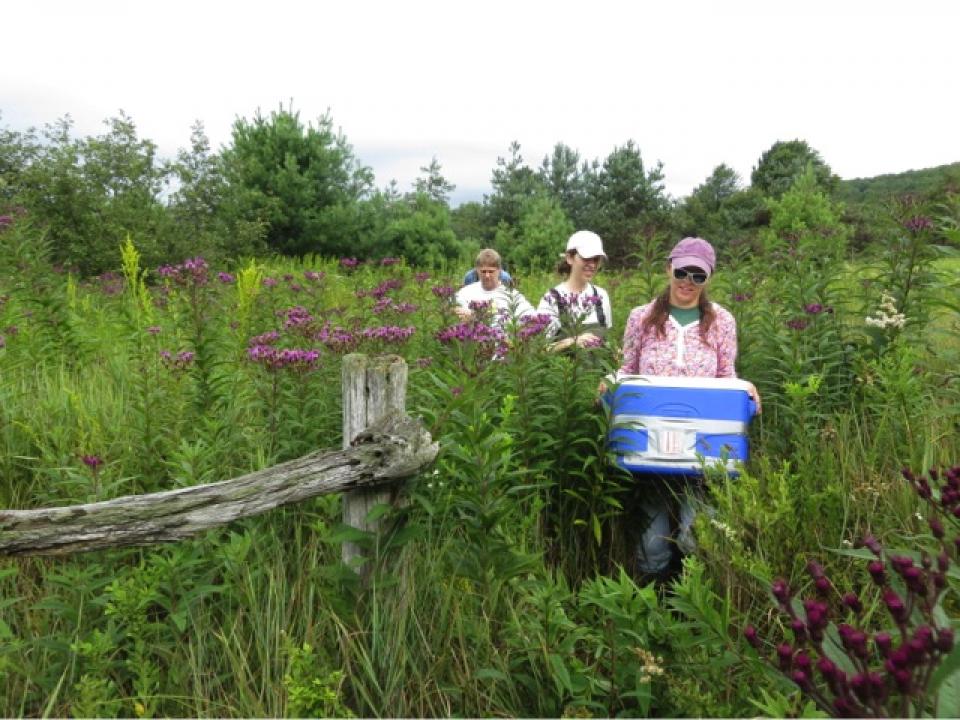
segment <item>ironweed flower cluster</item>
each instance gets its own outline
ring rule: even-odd
[[[933,222],[929,217],[923,216],[914,216],[904,222],[904,227],[911,232],[916,233],[933,228]]]
[[[551,315],[542,313],[525,315],[519,319],[519,325],[517,335],[520,340],[526,340],[534,336],[541,334],[550,324],[552,320]]]
[[[341,327],[332,327],[326,322],[314,336],[316,340],[324,344],[327,348],[336,353],[341,354],[345,354],[351,352],[357,347],[359,340],[355,334],[348,330]]]
[[[258,345],[269,345],[271,346],[280,340],[280,333],[277,331],[269,331],[260,335],[250,338],[248,345],[252,347]]]
[[[431,275],[427,272],[418,272],[414,275],[414,279],[419,285],[423,285],[426,281],[430,279]]]
[[[800,318],[794,318],[787,321],[786,326],[791,329],[796,331],[800,331],[804,330],[808,327],[809,323],[806,319]]]
[[[392,325],[390,326],[369,327],[363,329],[360,334],[364,339],[381,341],[386,343],[399,344],[404,343],[411,338],[417,329],[413,326],[403,327]]]
[[[377,300],[372,309],[373,313],[378,315],[390,311],[402,314],[408,314],[418,310],[418,305],[410,303],[398,303],[389,297],[384,297]]]
[[[321,271],[317,271],[305,270],[303,274],[305,279],[311,282],[315,282],[316,283],[321,281],[325,278],[325,273]]]
[[[385,297],[391,291],[403,287],[403,280],[396,278],[384,281],[364,294],[368,296],[379,300]],[[357,297],[364,297],[363,291],[358,291]]]
[[[310,327],[313,323],[314,319],[307,309],[301,306],[294,306],[282,311],[285,317],[284,324],[284,328],[288,330],[300,331],[302,332]]]
[[[352,257],[348,258],[341,258],[340,263],[341,267],[348,270],[356,268],[359,264],[357,258]]]
[[[248,349],[248,357],[252,363],[261,365],[270,371],[289,370],[300,373],[304,373],[314,370],[319,362],[320,354],[318,350],[294,349],[281,349],[268,345],[254,345]]]
[[[867,567],[877,599],[893,623],[890,630],[870,631],[856,625],[874,619],[874,613],[865,611],[866,604],[856,592],[837,593],[819,563],[810,560],[807,567],[817,598],[797,599],[784,579],[775,580],[770,588],[779,608],[788,618],[794,642],[782,642],[775,648],[774,661],[765,656],[823,710],[837,717],[913,717],[930,712],[938,688],[930,686],[936,668],[954,648],[954,630],[942,622],[941,599],[947,586],[948,570],[960,552],[960,533],[949,539],[943,521],[955,524],[960,515],[960,465],[941,473],[931,469],[925,478],[905,469],[902,474],[929,509],[928,526],[938,548],[935,556],[923,548],[916,559],[895,551],[887,551],[875,537],[867,536],[861,543],[873,556]],[[764,646],[755,627],[749,625],[743,632],[748,642],[763,654]]]
[[[185,371],[193,364],[195,357],[195,353],[191,351],[180,351],[175,354],[168,350],[160,350],[159,355],[164,366],[175,373],[180,373]]]
[[[436,285],[431,288],[432,292],[437,299],[446,300],[451,298],[455,295],[456,291],[452,286],[446,285]]]
[[[13,219],[12,215],[0,215],[0,231],[5,230],[13,225]]]
[[[380,264],[383,267],[391,266],[396,265],[400,263],[400,258],[392,257],[388,257],[381,259]]]
[[[223,284],[232,284],[235,282],[235,278],[232,274],[225,272],[220,271],[217,275],[218,280]]]
[[[504,341],[504,333],[500,329],[479,321],[466,321],[442,329],[436,332],[435,337],[440,343],[448,345],[454,343],[473,342],[479,344],[498,344]]]
[[[209,269],[205,260],[201,257],[194,257],[186,260],[178,265],[165,265],[158,268],[158,275],[181,287],[198,287],[206,285],[209,281]]]
[[[804,312],[810,315],[818,315],[822,313],[831,314],[835,311],[832,307],[823,305],[819,303],[810,303],[804,306]]]
[[[108,271],[96,277],[99,284],[99,289],[104,295],[111,296],[122,294],[125,284],[123,276]]]
[[[277,286],[279,282],[275,278],[271,277],[265,277],[262,281],[262,286],[266,288],[273,288]]]

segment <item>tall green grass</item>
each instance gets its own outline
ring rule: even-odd
[[[746,617],[772,619],[766,582],[776,574],[800,578],[808,556],[823,557],[833,576],[862,583],[862,569],[840,552],[868,531],[895,544],[921,531],[914,499],[898,478],[899,468],[942,465],[958,458],[957,283],[934,256],[885,262],[892,283],[879,286],[881,271],[859,263],[832,266],[798,261],[787,267],[749,256],[716,274],[712,297],[733,311],[740,325],[740,373],[760,386],[765,408],[751,429],[751,458],[737,481],[711,476],[696,530],[700,548],[678,583],[666,594],[634,577],[630,538],[640,522],[628,510],[635,480],[610,464],[603,446],[608,420],[595,401],[598,379],[617,365],[618,339],[631,307],[648,301],[658,288],[660,272],[606,272],[597,280],[612,294],[615,326],[611,346],[596,355],[547,354],[541,337],[517,344],[504,359],[462,365],[464,348],[439,343],[434,332],[456,320],[432,287],[455,284],[459,271],[417,280],[415,267],[363,265],[353,270],[321,258],[253,265],[223,284],[212,267],[202,284],[178,284],[140,266],[132,245],[124,252],[126,277],[117,294],[106,280],[80,282],[53,270],[19,245],[1,257],[0,297],[0,502],[9,509],[63,505],[225,479],[320,448],[340,446],[339,358],[341,353],[285,324],[295,305],[332,329],[415,324],[415,335],[400,345],[359,338],[348,350],[400,353],[411,365],[408,409],[423,417],[442,448],[435,465],[407,484],[381,535],[368,538],[370,571],[365,582],[340,563],[339,499],[328,497],[269,513],[173,546],[103,552],[53,559],[4,559],[0,564],[0,710],[4,715],[165,716],[469,716],[756,715],[759,700],[799,713],[803,707],[791,685],[750,663],[737,631]],[[250,338],[276,330],[280,347],[323,347],[321,361],[312,371],[271,370],[248,359]],[[910,270],[915,322],[878,335],[865,325],[883,289],[903,292],[904,262],[919,264]],[[370,292],[389,279],[402,283],[384,294],[417,310],[378,310]],[[545,274],[519,280],[533,304],[556,279]],[[194,353],[181,368],[164,359],[160,350]]]

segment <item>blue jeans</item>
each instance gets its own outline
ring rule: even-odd
[[[681,476],[651,476],[641,481],[649,483],[649,491],[643,493],[639,505],[644,517],[640,520],[647,523],[636,549],[637,567],[640,572],[654,574],[668,570],[675,558],[694,552],[696,548],[692,527],[696,514],[695,504],[698,479]]]

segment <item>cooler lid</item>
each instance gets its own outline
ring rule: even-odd
[[[688,388],[699,388],[748,392],[750,385],[748,381],[738,378],[685,377],[622,374],[618,372],[612,380],[620,385],[635,386],[669,387]]]

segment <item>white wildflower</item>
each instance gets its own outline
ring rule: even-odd
[[[714,519],[710,519],[710,524],[722,532],[727,539],[727,540],[732,542],[736,540],[736,533],[727,524]]]
[[[884,291],[881,295],[881,299],[876,316],[868,316],[865,320],[866,325],[883,329],[891,328],[899,330],[903,328],[906,322],[906,316],[898,310],[895,303],[895,299],[888,292]]]

